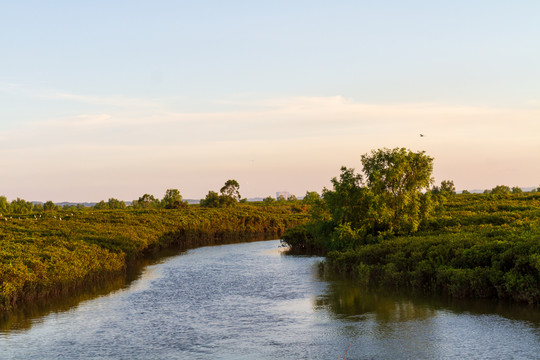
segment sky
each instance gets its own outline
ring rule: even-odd
[[[179,189],[184,198],[201,199],[211,190],[218,191],[229,178],[238,180],[242,197],[265,197],[284,190],[301,197],[308,191],[322,191],[343,165],[361,171],[360,157],[374,149],[401,147],[425,152],[434,158],[434,181],[453,180],[458,190],[489,189],[497,185],[528,187],[540,186],[540,1],[521,1],[362,1],[237,0],[219,1],[119,1],[31,1],[3,1],[0,5],[0,194],[11,200],[18,197],[33,201],[101,201],[112,197],[128,201],[148,193],[161,198],[168,188]]]

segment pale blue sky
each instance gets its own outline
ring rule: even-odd
[[[360,168],[360,156],[374,148],[402,146],[425,151],[435,158],[435,180],[453,179],[458,189],[490,188],[496,185],[535,186],[540,184],[540,7],[539,1],[175,1],[23,1],[3,2],[0,6],[0,153],[1,163],[0,194],[29,200],[96,201],[113,197],[129,201],[147,192],[161,197],[167,188],[178,188],[186,198],[201,198],[210,190],[218,190],[229,177],[239,180],[244,197],[267,196],[284,189],[302,197],[306,190],[321,190],[343,165]]]

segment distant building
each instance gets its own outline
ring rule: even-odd
[[[276,192],[276,200],[279,200],[280,196],[284,198],[284,200],[288,200],[290,196],[290,193],[285,191],[280,191],[282,192]]]

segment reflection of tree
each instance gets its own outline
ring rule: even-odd
[[[457,314],[466,313],[479,315],[490,314],[496,314],[512,320],[525,320],[540,325],[540,311],[537,307],[509,302],[495,301],[488,299],[459,299],[403,293],[376,291],[366,289],[351,281],[330,281],[327,292],[315,300],[314,307],[327,309],[336,318],[354,321],[363,318],[367,315],[372,316],[374,320],[380,323],[387,322],[402,322],[414,320],[425,320],[435,316],[437,311],[450,311]]]
[[[144,257],[133,260],[128,266],[125,272],[88,280],[85,284],[79,284],[78,286],[59,289],[57,293],[21,304],[14,310],[10,312],[0,312],[0,336],[4,333],[14,330],[27,330],[39,323],[46,316],[51,313],[58,313],[67,311],[77,306],[82,302],[113,293],[115,291],[126,288],[134,281],[139,279],[145,267],[156,263],[160,263],[168,258],[177,256],[194,246],[185,245],[162,249],[147,253]],[[230,239],[223,239],[218,242],[221,244],[231,244],[241,242],[268,240],[268,236],[264,234],[249,234],[244,237],[234,237]]]
[[[352,319],[361,315],[365,315],[370,314],[374,315],[376,320],[384,322],[400,322],[414,320],[424,320],[434,316],[436,309],[425,305],[420,305],[405,297],[390,294],[371,292],[351,282],[340,281],[331,283],[327,293],[315,300],[315,306],[329,309],[337,318]]]
[[[0,313],[0,332],[14,330],[27,330],[37,323],[36,319],[43,317],[52,312],[62,312],[67,311],[81,303],[126,287],[130,280],[126,274],[120,274],[109,277],[96,279],[80,287],[61,290],[55,297],[44,297],[32,302],[28,302],[20,306],[11,313]]]
[[[370,339],[376,339],[392,345],[392,339],[399,339],[400,344],[409,355],[420,355],[424,358],[438,358],[437,350],[430,341],[425,341],[425,334],[433,335],[438,333],[435,318],[437,313],[435,308],[416,303],[411,299],[395,294],[390,294],[378,292],[371,292],[352,282],[342,281],[330,282],[327,294],[317,298],[315,306],[328,309],[330,313],[338,319],[345,320],[350,326],[343,327],[341,336],[353,339],[353,342],[358,342],[358,346],[362,346],[362,341],[369,343]],[[390,350],[383,358],[391,358],[394,350]]]

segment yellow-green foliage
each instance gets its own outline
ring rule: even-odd
[[[24,215],[11,216],[4,214],[0,219],[0,310],[11,308],[17,302],[57,292],[90,278],[123,271],[128,261],[156,248],[174,246],[191,247],[201,245],[215,244],[236,238],[247,238],[258,235],[279,235],[287,228],[305,221],[306,217],[304,209],[294,205],[262,206],[243,204],[234,208],[218,209],[209,209],[192,206],[184,209],[156,210],[84,210],[45,212],[40,215]]]
[[[416,289],[429,292],[445,293],[454,297],[483,297],[506,298],[532,303],[540,303],[540,193],[524,193],[520,194],[473,194],[448,196],[442,203],[437,213],[426,221],[422,229],[413,235],[402,236],[356,239],[355,234],[348,229],[339,228],[326,234],[309,233],[310,228],[290,240],[293,245],[297,242],[307,249],[317,249],[323,253],[328,252],[326,265],[327,269],[353,276],[366,286],[387,286]],[[337,240],[347,241],[346,246],[336,247]]]

